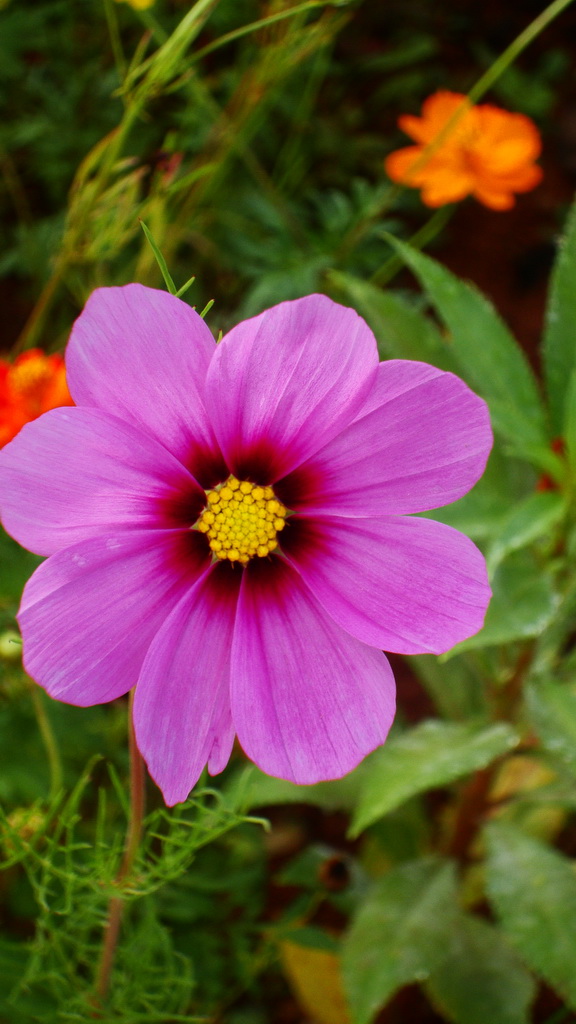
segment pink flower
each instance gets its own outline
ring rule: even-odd
[[[267,773],[305,784],[341,776],[384,741],[394,716],[394,679],[382,649],[402,653],[443,652],[481,628],[489,596],[483,557],[468,538],[440,523],[407,515],[451,502],[466,493],[482,473],[492,440],[486,405],[457,377],[422,363],[396,360],[379,364],[374,336],[359,315],[319,294],[281,304],[233,328],[217,346],[205,322],[185,303],[166,293],[134,284],[95,291],[74,326],[67,350],[67,377],[75,407],[54,409],[28,425],[0,453],[0,505],[5,528],[29,549],[49,557],[27,583],[19,615],[27,672],[55,698],[82,706],[114,700],[136,685],[134,719],[138,745],[169,806],[185,799],[207,762],[210,773],[219,773],[228,762],[235,732],[247,754]]]

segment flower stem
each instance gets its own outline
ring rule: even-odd
[[[44,287],[32,311],[11,350],[14,355],[34,345],[42,330],[47,315],[56,296],[62,280],[62,269],[59,261],[54,271]]]
[[[191,62],[196,63],[206,55],[214,50],[248,34],[256,32],[267,26],[300,13],[316,8],[326,7],[325,0],[305,0],[305,2],[288,9],[279,11],[231,31],[223,35],[192,54]]]
[[[48,760],[50,776],[49,798],[51,802],[58,794],[62,788],[63,778],[62,764],[58,745],[43,701],[43,697],[37,685],[33,683],[30,691],[35,715]]]
[[[116,878],[116,884],[119,888],[132,870],[141,838],[145,805],[145,769],[143,760],[136,743],[133,720],[133,706],[134,692],[132,689],[129,700],[130,801],[131,810],[122,862]],[[123,895],[116,895],[110,899],[107,922],[104,933],[101,957],[94,992],[95,1002],[98,1007],[105,999],[109,990],[112,971],[122,919],[124,900]]]
[[[553,2],[521,32],[470,89],[461,105],[457,108],[438,133],[423,149],[421,155],[410,169],[410,175],[419,171],[442,146],[461,118],[492,86],[502,75],[530,43],[534,41],[547,26],[552,21],[567,7],[571,4],[574,0],[553,0]]]
[[[450,836],[444,846],[443,853],[463,864],[467,864],[470,860],[473,843],[480,829],[484,824],[485,818],[489,804],[490,791],[496,770],[502,762],[498,761],[488,767],[477,771],[466,784],[461,791]]]
[[[555,0],[527,26],[474,84],[460,106],[451,116],[435,137],[424,147],[420,156],[410,170],[414,173],[420,170],[444,143],[446,139],[452,132],[463,114],[483,96],[517,58],[559,14],[573,2],[573,0]],[[394,205],[403,188],[399,185],[387,191],[379,206],[347,233],[337,252],[338,259],[346,255],[360,241],[368,227],[376,220],[382,218]],[[394,257],[377,270],[370,283],[381,285],[386,284],[395,275],[402,265],[398,257]],[[422,249],[429,239],[424,235],[429,225],[425,225],[422,231],[424,240],[416,246]],[[430,223],[435,224],[434,216]],[[441,228],[434,230],[435,235]]]
[[[483,96],[531,42],[566,8],[571,4],[574,0],[554,0],[545,10],[532,21],[527,27],[505,50],[479,79],[468,93],[469,102],[474,103]]]
[[[420,250],[426,247],[442,230],[454,212],[454,204],[439,208],[420,229],[408,239],[408,244],[414,248]],[[389,258],[370,278],[370,283],[381,287],[387,284],[405,265],[404,261],[396,255]]]
[[[117,14],[113,4],[112,0],[104,0],[104,8],[114,60],[119,81],[122,85],[125,75],[126,69],[126,65],[118,23]]]
[[[490,811],[494,805],[491,795],[495,779],[506,759],[502,755],[486,767],[476,771],[460,791],[455,807],[450,831],[443,845],[442,853],[457,860],[464,866],[474,859],[474,845]],[[515,667],[505,687],[494,695],[493,704],[493,721],[513,723],[518,719],[518,708],[524,686],[530,674],[534,653],[534,643],[529,643],[520,650]]]

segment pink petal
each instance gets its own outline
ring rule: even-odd
[[[208,761],[208,770],[210,775],[214,776],[222,772],[227,765],[233,750],[235,731],[231,716],[229,688],[227,694],[227,701],[223,709],[219,722],[215,726],[213,730],[214,737]]]
[[[328,616],[294,570],[285,562],[276,558],[274,566],[251,563],[243,575],[232,654],[231,697],[233,718],[242,747],[258,766],[269,774],[303,784],[337,778],[352,770],[366,754],[384,742],[394,716],[394,682],[391,669],[383,654],[349,636]]]
[[[24,638],[24,664],[27,671],[52,696],[69,703],[84,706],[109,701],[125,693],[136,683],[149,645],[171,610],[209,563],[198,534],[190,531],[147,530],[96,537],[54,554],[36,570],[25,588],[18,618]]]
[[[284,548],[307,584],[326,610],[342,628],[363,642],[388,651],[405,654],[442,653],[481,629],[491,594],[483,555],[467,537],[450,527],[431,520],[402,517],[380,517],[376,519],[359,519],[332,517],[298,520],[293,517]]]
[[[305,298],[280,304],[232,329],[219,344],[207,377],[214,428],[229,466],[238,477],[251,477],[261,482],[272,483],[311,455],[335,436],[354,417],[369,389],[378,362],[375,339],[364,321],[352,310],[338,305],[323,295],[312,295]]]
[[[47,555],[95,535],[142,527],[170,527],[194,522],[205,500],[204,492],[179,462],[161,445],[135,427],[97,409],[69,407],[53,410],[23,428],[13,441],[0,452],[0,508],[5,529],[23,545],[39,554]]]
[[[380,364],[374,389],[356,420],[283,483],[281,493],[285,502],[301,511],[358,516],[411,513],[435,508],[451,502],[465,494],[482,475],[492,443],[492,433],[486,404],[456,376],[419,362],[392,360]]]
[[[165,292],[134,284],[97,289],[90,297],[74,325],[66,353],[67,378],[71,394],[77,404],[98,407],[138,425],[168,448],[203,483],[213,483],[214,465],[221,467],[221,457],[209,423],[205,405],[205,379],[209,363],[215,351],[214,339],[201,317],[184,302]]]
[[[200,579],[173,610],[151,644],[141,672],[135,695],[134,718],[137,743],[152,776],[162,791],[167,805],[171,806],[186,799],[216,747],[214,756],[220,767],[224,751],[230,752],[229,734],[230,708],[229,689],[230,653],[241,573],[228,564],[218,564]]]

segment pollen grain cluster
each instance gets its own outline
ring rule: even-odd
[[[207,536],[210,548],[216,558],[225,559],[245,565],[254,556],[265,557],[278,546],[277,534],[284,528],[287,509],[278,501],[271,487],[263,487],[248,481],[240,481],[231,475],[225,482],[207,493],[207,504],[196,524],[196,528]]]

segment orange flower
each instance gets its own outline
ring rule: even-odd
[[[59,355],[46,355],[41,349],[32,349],[18,356],[12,364],[4,360],[0,360],[0,448],[14,437],[24,424],[55,407],[73,404],[66,382],[64,360]]]
[[[472,195],[487,207],[496,210],[510,209],[515,203],[514,193],[529,191],[542,179],[542,169],[534,163],[541,151],[540,135],[534,123],[523,114],[512,114],[491,105],[470,106],[465,95],[440,90],[423,102],[422,117],[406,115],[399,118],[399,126],[418,144],[393,152],[385,159],[385,169],[391,180],[422,190],[422,202],[431,207],[439,207]],[[453,117],[455,122],[447,127]]]

